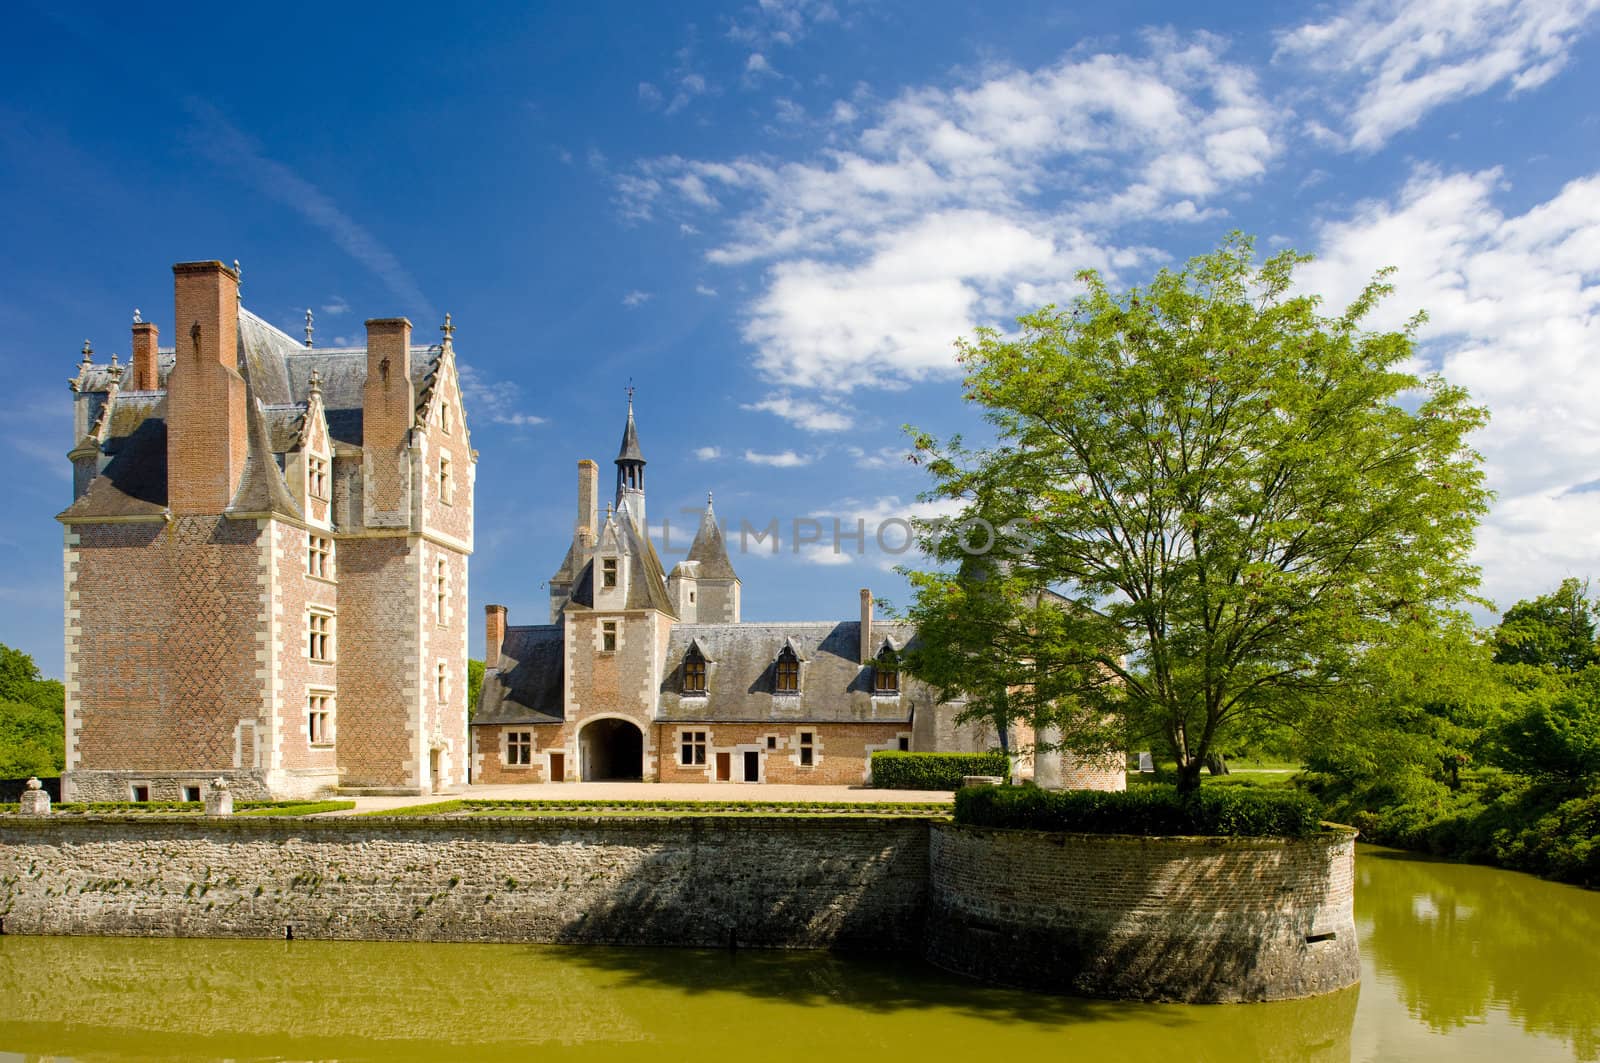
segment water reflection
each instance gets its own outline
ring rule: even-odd
[[[983,987],[901,960],[816,954],[367,943],[85,939],[0,937],[0,1050],[90,1060],[170,1058],[429,1059],[526,1059],[533,1048],[541,1059],[797,1059],[860,1060],[1096,1052],[1122,1059],[1169,1059],[1174,1052],[1193,1059],[1346,1060],[1358,994],[1353,990],[1308,1001],[1233,1007],[1155,1006],[1057,998]]]
[[[1358,927],[1364,950],[1380,980],[1393,988],[1410,1014],[1440,1034],[1505,1018],[1529,1033],[1554,1036],[1564,1042],[1579,1060],[1600,1060],[1600,894],[1493,869],[1430,860],[1389,850],[1363,848],[1358,861]]]
[[[1260,1005],[1164,1006],[1050,997],[976,985],[897,958],[796,953],[368,943],[35,938],[0,937],[0,1054],[113,1061],[156,1059],[488,1060],[581,1058],[586,1061],[707,1059],[854,1060],[1001,1058],[1272,1060],[1597,1058],[1600,1027],[1600,895],[1502,872],[1427,861],[1364,847],[1358,859],[1358,915],[1365,968],[1363,988],[1311,1000]]]

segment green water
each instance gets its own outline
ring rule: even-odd
[[[915,1060],[1301,1060],[1482,1059],[1505,1063],[1539,1059],[1600,1059],[1600,895],[1495,870],[1443,864],[1364,847],[1358,858],[1358,916],[1364,968],[1361,988],[1306,1001],[1262,1005],[1168,1006],[1053,998],[980,986],[890,957],[470,945],[0,937],[0,1059],[588,1060],[805,1060],[815,1063]]]

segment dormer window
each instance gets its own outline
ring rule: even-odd
[[[325,501],[328,497],[328,478],[327,459],[312,454],[308,459],[308,489],[311,497]]]
[[[682,688],[683,694],[704,694],[707,690],[707,668],[705,659],[696,646],[691,646],[684,658]]]
[[[799,693],[799,659],[791,647],[785,646],[779,654],[775,665],[774,678],[774,690],[779,693]]]
[[[876,659],[873,668],[873,693],[884,695],[897,695],[899,691],[899,671],[897,655],[891,647],[885,646]]]
[[[602,587],[606,589],[616,588],[618,584],[618,560],[614,558],[604,558],[602,562]]]

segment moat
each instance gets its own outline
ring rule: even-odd
[[[1357,915],[1362,957],[1361,987],[1307,1000],[1251,1005],[1179,1006],[1058,998],[982,986],[900,959],[818,953],[399,943],[0,937],[0,1059],[483,1059],[567,1058],[588,1060],[763,1059],[849,1060],[1101,1057],[1123,1059],[1600,1059],[1600,895],[1501,871],[1436,862],[1363,846],[1358,859]]]

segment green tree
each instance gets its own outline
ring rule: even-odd
[[[953,528],[925,524],[921,544],[946,571],[983,546],[992,526],[1012,580],[1063,600],[1047,657],[1069,676],[1073,708],[1061,718],[1063,744],[1074,744],[1073,721],[1095,725],[1111,712],[1160,734],[1178,763],[1180,787],[1194,789],[1209,755],[1253,721],[1293,722],[1348,680],[1366,651],[1388,644],[1399,624],[1428,625],[1452,614],[1477,581],[1468,557],[1477,518],[1488,508],[1479,459],[1465,440],[1488,416],[1458,387],[1407,371],[1419,317],[1402,332],[1368,332],[1362,323],[1390,289],[1381,272],[1338,317],[1323,316],[1318,298],[1295,292],[1293,273],[1306,257],[1285,251],[1258,265],[1250,239],[1236,234],[1215,252],[1121,294],[1092,271],[1079,275],[1087,291],[1065,312],[1052,307],[1022,318],[1015,337],[986,329],[958,345],[967,399],[979,405],[998,435],[997,446],[975,452],[912,430],[918,453],[936,482],[928,497],[958,500],[966,506]],[[962,606],[948,584],[930,577],[916,609],[926,614]],[[1029,682],[1027,661],[1013,661],[1018,686]],[[1007,621],[1027,627],[1018,604]],[[932,673],[933,644],[919,666]]]
[[[0,644],[0,778],[20,778],[32,775],[51,776],[59,774],[64,766],[64,690],[60,682],[43,678],[31,656],[22,651]]]
[[[0,701],[22,702],[52,711],[59,717],[64,716],[64,689],[60,681],[44,679],[31,656],[24,652],[0,644]]]
[[[474,715],[477,707],[485,673],[485,662],[469,658],[468,665],[467,696],[467,713],[469,719]]]
[[[1568,577],[1554,593],[1516,603],[1503,616],[1494,637],[1496,663],[1512,665],[1521,664],[1553,669],[1559,672],[1575,673],[1600,661],[1596,643],[1595,606],[1590,598],[1587,582]]]

